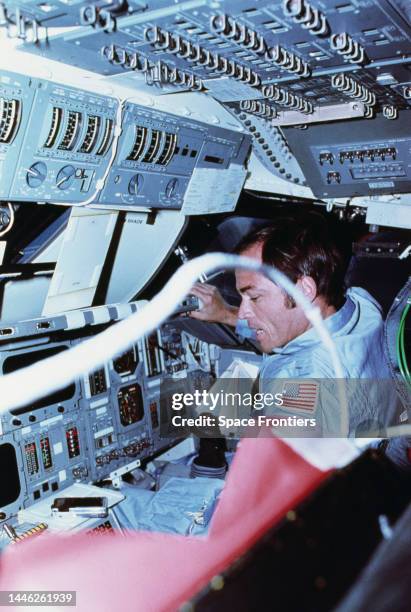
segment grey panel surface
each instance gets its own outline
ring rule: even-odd
[[[49,288],[50,280],[50,276],[39,276],[24,280],[10,280],[5,283],[3,297],[1,307],[0,328],[19,321],[40,317]]]

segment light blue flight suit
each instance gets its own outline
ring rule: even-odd
[[[350,430],[351,435],[373,431],[379,427],[396,424],[401,408],[384,354],[383,341],[383,321],[379,305],[365,289],[354,287],[347,291],[345,303],[338,311],[324,320],[337,348],[344,373],[345,383],[348,399]],[[319,338],[315,329],[311,328],[281,348],[276,349],[264,359],[260,372],[260,392],[280,392],[284,386],[285,380],[318,379],[319,389],[314,412],[321,423],[321,431],[317,430],[317,434],[328,435],[339,433],[340,407],[335,374],[328,350]],[[279,407],[274,410],[276,415],[285,416],[295,412],[288,408],[284,410]],[[298,411],[299,416],[304,411]]]

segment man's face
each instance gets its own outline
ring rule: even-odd
[[[272,350],[283,346],[306,330],[309,326],[307,319],[299,307],[291,308],[287,307],[287,298],[282,290],[266,277],[260,274],[250,271],[238,269],[236,273],[236,286],[242,297],[242,301],[238,315],[240,319],[246,319],[250,328],[256,331],[257,340],[263,352],[268,353]],[[262,244],[255,244],[240,254],[255,259],[262,263]]]

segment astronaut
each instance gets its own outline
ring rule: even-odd
[[[310,302],[318,308],[335,343],[341,360],[350,401],[350,433],[369,433],[394,422],[398,408],[398,402],[383,351],[383,321],[380,306],[364,289],[353,287],[345,291],[344,282],[348,259],[339,239],[322,215],[311,213],[278,218],[271,225],[253,232],[242,239],[236,249],[237,253],[274,266],[288,276]],[[202,300],[202,309],[189,313],[192,318],[235,326],[238,320],[245,320],[266,356],[259,374],[260,391],[279,391],[273,385],[280,380],[286,396],[285,409],[301,415],[321,411],[321,427],[317,433],[338,435],[340,409],[334,371],[328,350],[318,337],[301,307],[281,288],[259,273],[238,269],[236,273],[236,286],[241,298],[240,308],[229,305],[214,286],[196,283],[191,292]]]

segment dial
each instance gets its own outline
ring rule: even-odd
[[[72,184],[75,178],[76,170],[72,165],[65,165],[58,173],[56,179],[56,185],[58,189],[63,190],[68,189]]]
[[[26,181],[28,186],[32,188],[37,188],[43,183],[46,178],[47,174],[47,165],[43,162],[36,162],[30,166],[27,171],[26,176]]]
[[[141,191],[144,181],[144,180],[143,176],[139,174],[135,174],[130,180],[128,186],[128,193],[133,196],[137,196]]]
[[[179,185],[179,180],[176,178],[172,178],[168,183],[165,190],[165,194],[167,198],[172,198],[175,194],[176,196],[177,189]]]

